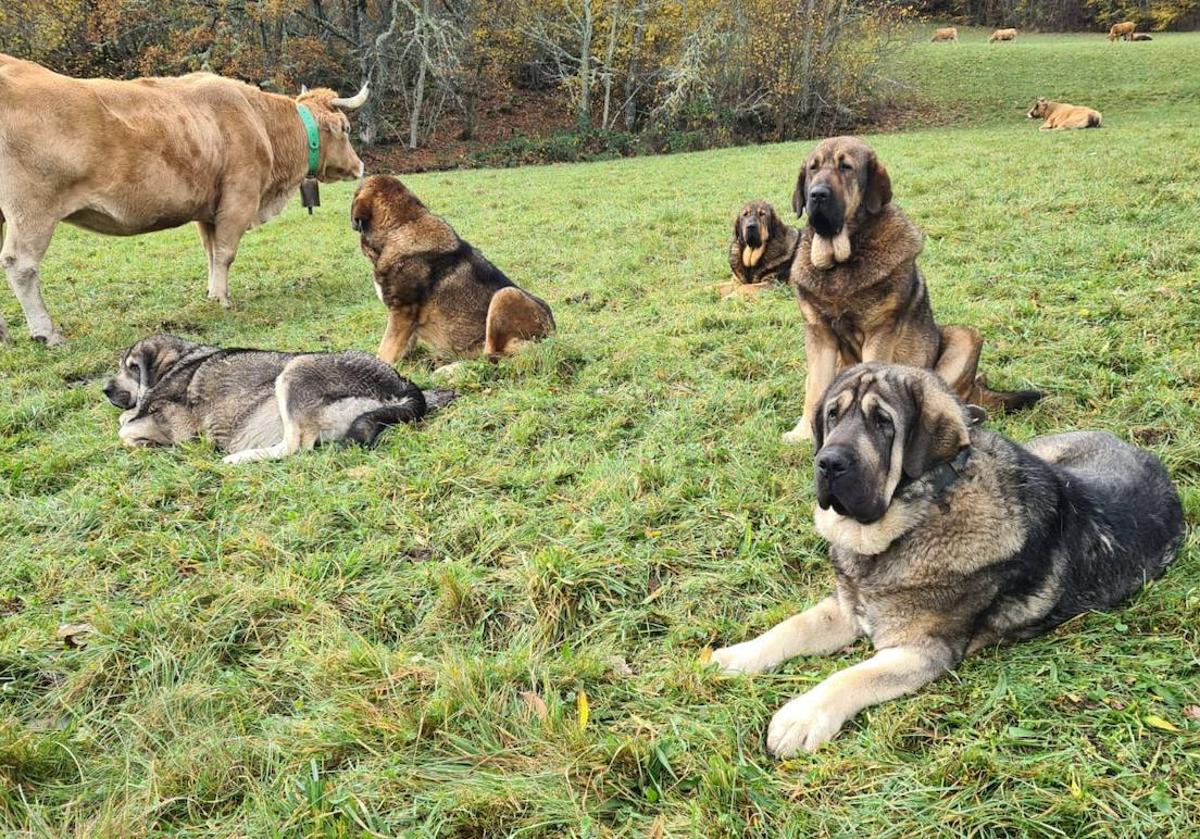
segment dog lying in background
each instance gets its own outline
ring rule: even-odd
[[[1179,495],[1159,459],[1104,432],[1078,432],[1035,438],[1023,446],[980,427],[981,409],[962,405],[937,375],[922,369],[884,364],[861,364],[842,373],[826,393],[815,416],[816,530],[829,541],[835,593],[757,638],[713,652],[712,660],[727,673],[764,673],[799,655],[832,655],[865,634],[877,651],[871,659],[836,673],[779,710],[770,723],[766,745],[780,758],[817,749],[863,708],[911,693],[958,666],[964,657],[986,646],[1038,636],[1079,614],[1113,607],[1165,572],[1185,535]]]
[[[548,304],[517,286],[476,249],[460,238],[443,219],[429,211],[398,179],[388,176],[371,176],[357,190],[351,208],[352,227],[360,234],[361,249],[374,266],[374,281],[377,294],[388,310],[388,322],[377,355],[389,365],[410,354],[418,341],[424,341],[440,353],[459,358],[483,354],[493,360],[512,353],[525,342],[547,337],[556,326]]]
[[[1026,116],[1031,119],[1045,119],[1039,130],[1054,130],[1096,128],[1102,127],[1102,113],[1091,108],[1055,102],[1040,96]]]
[[[735,280],[718,285],[718,290],[725,299],[736,295],[752,296],[779,282],[787,282],[800,237],[799,230],[784,223],[770,204],[764,201],[752,201],[744,206],[734,219],[733,236],[729,249],[729,264]]]
[[[1145,42],[1153,40],[1152,36],[1146,33],[1135,33],[1131,35],[1130,40],[1136,42]]]
[[[120,420],[119,438],[127,447],[168,446],[203,435],[228,454],[224,461],[231,464],[282,458],[324,442],[345,442],[373,446],[381,432],[392,425],[421,419],[427,412],[452,401],[458,395],[451,391],[422,391],[388,365],[367,354],[356,352],[298,354],[248,349],[223,349],[199,344],[169,335],[155,335],[137,342],[122,355],[117,373],[103,388],[111,404],[124,410]]]

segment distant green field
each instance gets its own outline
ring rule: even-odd
[[[1105,33],[1044,34],[1020,33],[1014,43],[986,43],[991,30],[959,26],[959,43],[928,43],[934,27],[920,28],[912,46],[898,55],[894,74],[905,92],[930,106],[937,123],[990,125],[1022,119],[1037,96],[1089,106],[1102,111],[1107,125],[1110,120],[1135,120],[1180,108],[1194,108],[1200,100],[1200,72],[1194,72],[1200,57],[1200,33],[1151,33],[1154,40],[1146,43],[1107,42]]]
[[[394,429],[377,452],[328,448],[281,462],[231,468],[203,442],[163,451],[124,452],[99,387],[122,347],[157,329],[216,343],[298,349],[375,348],[385,319],[346,215],[351,186],[329,187],[312,219],[296,207],[247,237],[232,275],[233,311],[206,302],[199,237],[190,229],[120,240],[61,228],[44,266],[44,292],[71,345],[53,352],[20,338],[0,355],[0,836],[580,836],[1127,837],[1200,835],[1200,685],[1200,549],[1193,533],[1174,568],[1121,612],[1084,616],[1042,639],[981,654],[914,697],[868,710],[819,753],[778,764],[764,752],[765,725],[782,702],[868,654],[865,644],[829,660],[796,660],[775,676],[724,679],[699,664],[705,647],[744,639],[821,597],[832,585],[823,543],[812,528],[811,452],[778,441],[800,414],[803,362],[800,313],[783,288],[752,304],[716,301],[733,211],[752,196],[786,208],[805,143],[583,165],[416,175],[407,183],[513,277],[554,306],[559,335],[499,365],[468,364],[457,404],[419,427]],[[1200,138],[1200,35],[1158,35],[1152,44],[1107,44],[1101,36],[1037,36],[990,48],[969,32],[961,44],[918,46],[907,61],[930,95],[978,125],[870,138],[890,170],[897,200],[929,234],[923,261],[940,321],[976,324],[987,337],[982,366],[999,387],[1038,386],[1051,395],[1028,414],[993,418],[1014,438],[1078,428],[1103,428],[1157,451],[1181,486],[1190,524],[1200,518]],[[1021,110],[1039,93],[1095,105],[1106,113],[1103,130],[1040,134]],[[86,647],[66,647],[55,631],[66,623],[90,623]],[[4,294],[0,306],[15,334],[24,334],[18,306]],[[430,381],[428,358],[400,365],[419,384]]]

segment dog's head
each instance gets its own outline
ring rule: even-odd
[[[363,253],[374,263],[378,258],[389,238],[394,232],[421,219],[428,211],[420,200],[396,177],[376,175],[368,178],[358,187],[352,202],[350,211],[352,228],[360,234],[360,243]]]
[[[765,201],[756,200],[748,203],[741,209],[734,221],[733,235],[739,244],[757,249],[764,246],[772,239],[783,234],[783,225],[771,204]]]
[[[813,422],[816,457],[816,492],[819,506],[862,524],[873,524],[885,515],[903,479],[915,480],[940,464],[953,460],[970,441],[968,428],[985,418],[981,408],[963,405],[937,375],[927,370],[891,364],[868,363],[856,365],[843,372],[828,388]]]
[[[1027,117],[1031,119],[1042,118],[1049,116],[1051,105],[1050,101],[1044,97],[1039,97],[1035,103],[1027,113]]]
[[[798,216],[808,213],[809,223],[819,235],[829,238],[840,233],[848,221],[856,218],[860,213],[877,214],[893,199],[889,175],[871,147],[859,138],[845,136],[826,139],[809,154],[799,173],[793,197],[793,208]]]
[[[196,345],[183,339],[168,335],[154,335],[138,342],[124,352],[119,360],[117,374],[109,379],[102,390],[113,406],[126,410],[136,407],[146,391],[153,387],[188,350]]]

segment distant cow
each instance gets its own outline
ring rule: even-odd
[[[1110,42],[1115,41],[1121,38],[1128,41],[1133,40],[1136,27],[1136,23],[1127,21],[1121,23],[1113,24],[1110,29],[1107,38]]]
[[[1018,33],[1016,28],[1009,28],[1005,29],[996,29],[988,39],[988,43],[1000,41],[1015,41]]]
[[[1052,101],[1041,96],[1027,114],[1030,119],[1045,119],[1039,130],[1053,130],[1099,128],[1102,124],[1102,114],[1093,108]]]
[[[952,41],[957,42],[958,38],[957,27],[936,28],[930,42]]]
[[[319,141],[314,175],[323,182],[361,177],[363,165],[350,144],[348,113],[362,106],[368,97],[366,85],[354,98],[341,98],[325,87],[302,92],[296,99],[264,92],[244,83],[206,73],[128,81],[66,78],[34,63],[0,54],[0,258],[34,339],[57,345],[64,340],[53,324],[40,294],[39,266],[60,220],[101,234],[134,235],[197,222],[208,261],[208,295],[229,306],[227,275],[245,231],[278,215],[310,169],[307,130],[298,109],[303,104],[313,116]],[[7,339],[7,326],[0,316],[0,340]]]

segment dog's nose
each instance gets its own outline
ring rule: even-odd
[[[828,186],[820,185],[815,185],[809,191],[809,199],[815,202],[822,202],[828,200],[831,195],[831,190]]]
[[[107,396],[111,396],[115,389],[115,384],[112,382],[107,382],[103,388],[103,393]]]
[[[838,447],[824,449],[817,457],[816,467],[821,476],[831,480],[838,478],[845,474],[853,463],[854,457],[852,452],[846,449]]]

